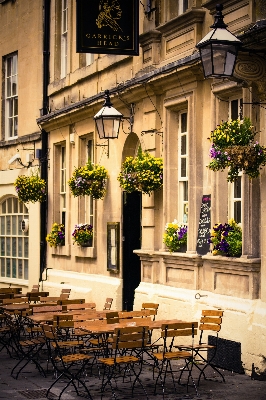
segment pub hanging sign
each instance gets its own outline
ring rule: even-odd
[[[92,53],[130,55],[139,55],[139,0],[77,0],[77,19],[76,23],[77,31],[77,53]]]

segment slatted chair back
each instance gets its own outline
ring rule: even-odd
[[[57,301],[57,304],[61,305],[74,304],[81,304],[85,303],[85,299],[61,299]]]
[[[87,303],[75,304],[69,303],[71,304],[66,304],[66,310],[69,311],[85,310],[89,311],[96,310],[96,303]]]
[[[53,317],[53,326],[57,328],[74,328],[74,326],[73,315],[71,314],[61,313],[63,314],[55,314]]]
[[[39,285],[37,284],[38,285],[33,285],[31,291],[32,292],[39,292]]]
[[[140,310],[138,311],[124,311],[118,312],[119,317],[119,321],[123,321],[125,319],[130,319],[145,318],[150,317],[150,310]]]
[[[218,332],[220,332],[221,328],[223,314],[223,310],[202,310],[202,315],[200,321],[199,329],[200,331],[200,335],[199,344],[202,344],[203,340],[203,335],[205,331],[209,331],[217,334],[215,335],[218,336]]]
[[[73,317],[74,321],[79,321],[96,320],[106,320],[106,316],[101,312],[93,311],[87,311],[76,314],[73,311]]]
[[[112,305],[113,299],[114,298],[106,298],[103,310],[110,310]]]
[[[115,350],[128,349],[141,348],[147,345],[148,341],[148,326],[135,326],[133,327],[115,328],[113,338],[113,349]]]
[[[71,289],[62,289],[61,292],[60,297],[63,299],[68,299],[70,295],[71,291]]]
[[[0,288],[0,292],[1,294],[6,293],[8,293],[21,294],[22,290],[22,288],[14,288],[8,287],[10,288]]]
[[[107,324],[110,324],[119,323],[119,312],[115,311],[110,312],[106,313],[106,316]]]
[[[0,293],[0,301],[3,299],[10,299],[14,298],[14,293]]]
[[[50,305],[45,305],[43,306],[39,306],[37,307],[33,306],[32,308],[32,312],[33,314],[51,312],[61,312],[62,310],[62,306],[60,305],[56,305],[48,306]]]
[[[22,297],[20,298],[16,298],[6,299],[2,299],[2,303],[3,305],[12,304],[17,304],[26,303],[28,302],[28,298],[26,297]]]
[[[142,310],[148,310],[146,309],[150,310],[150,315],[154,316],[153,317],[153,320],[155,320],[155,318],[158,312],[159,304],[157,303],[142,303]]]
[[[48,296],[46,297],[40,297],[40,302],[44,303],[48,302],[46,303],[50,303],[55,302],[57,305],[57,301],[61,299],[60,297],[56,296]]]

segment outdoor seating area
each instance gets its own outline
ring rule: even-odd
[[[121,389],[133,396],[140,391],[145,399],[159,394],[164,400],[168,394],[179,393],[191,393],[197,396],[199,383],[213,376],[212,371],[221,378],[217,384],[225,381],[224,375],[211,363],[213,359],[201,354],[200,350],[206,350],[207,345],[203,343],[202,333],[207,327],[218,333],[221,327],[223,312],[215,310],[203,311],[201,321],[184,321],[176,319],[160,319],[158,315],[159,304],[144,303],[140,310],[128,311],[113,311],[99,304],[99,310],[95,303],[86,303],[84,299],[56,300],[50,303],[29,296],[13,299],[18,302],[0,304],[1,314],[0,347],[1,353],[5,352],[12,360],[11,377],[19,379],[30,372],[37,375],[39,379],[43,379],[47,397],[62,399],[71,389],[77,395],[84,395],[88,398],[96,398],[91,392],[91,382],[93,378],[94,392],[97,388],[99,398],[121,398]],[[196,338],[198,330],[200,334],[197,342]],[[212,323],[217,328],[210,328]],[[146,388],[147,376],[149,384]]]

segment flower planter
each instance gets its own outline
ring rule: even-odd
[[[253,132],[253,127],[250,120],[248,118],[244,118],[243,122],[239,120],[234,120],[230,122],[224,122],[218,126],[211,134],[211,139],[212,145],[210,151],[210,156],[212,160],[207,167],[214,171],[222,171],[226,168],[229,168],[227,180],[232,183],[238,178],[239,172],[243,170],[250,178],[255,178],[259,176],[261,167],[266,165],[266,149],[257,142],[254,142],[254,136],[257,134]]]
[[[71,192],[74,197],[87,195],[91,196],[95,199],[102,199],[105,195],[106,191],[107,175],[107,170],[103,167],[99,165],[93,165],[89,160],[84,167],[75,168],[75,169],[70,180],[68,182],[69,187]]]
[[[80,244],[81,247],[92,247],[92,239],[89,240]]]
[[[150,195],[154,191],[158,190],[162,187],[163,183],[163,159],[154,157],[147,152],[143,152],[139,150],[137,157],[127,157],[123,163],[121,171],[118,176],[118,180],[122,189],[129,193],[137,191]]]

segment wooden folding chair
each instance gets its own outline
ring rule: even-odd
[[[198,386],[202,376],[207,380],[205,373],[207,367],[210,367],[219,374],[225,383],[225,378],[219,369],[217,369],[213,362],[217,351],[218,339],[218,335],[221,329],[222,320],[223,314],[223,310],[202,310],[202,314],[199,327],[200,335],[198,344],[193,344],[194,357],[197,361],[195,363],[195,367],[200,370],[198,381]],[[206,336],[204,339],[204,333],[212,334],[215,335],[215,345],[208,345]],[[179,346],[180,349],[191,350],[193,346]],[[202,368],[199,362],[204,363]]]
[[[81,304],[85,303],[85,299],[59,299],[57,302],[57,304],[61,305],[74,304]]]
[[[10,328],[12,341],[12,349],[15,349],[15,352],[19,360],[13,368],[11,372],[11,376],[17,379],[19,375],[29,363],[34,363],[39,372],[45,377],[46,377],[45,371],[41,365],[39,355],[45,344],[45,339],[42,337],[22,337],[23,332],[20,326],[17,321],[12,315],[6,314],[7,318],[7,326]]]
[[[110,310],[112,305],[113,299],[114,298],[106,298],[103,310]]]
[[[58,398],[59,400],[66,389],[72,384],[78,396],[82,395],[79,391],[79,387],[81,386],[91,400],[93,400],[91,396],[87,386],[81,377],[81,375],[86,375],[85,372],[87,365],[93,356],[78,352],[65,354],[64,349],[62,342],[58,339],[58,335],[55,327],[50,325],[45,324],[43,327],[44,334],[45,336],[49,354],[49,358],[52,363],[57,376],[54,382],[50,386],[47,390],[46,395],[48,399],[51,390],[62,378],[66,378],[67,382],[61,391]]]
[[[197,394],[197,388],[192,376],[193,358],[193,350],[189,351],[185,350],[174,350],[177,347],[176,342],[181,337],[190,336],[193,344],[194,336],[196,333],[195,324],[191,322],[181,322],[177,323],[162,324],[161,337],[163,340],[163,351],[160,353],[154,353],[153,355],[155,362],[154,367],[158,369],[158,373],[155,384],[154,394],[156,394],[157,385],[160,380],[164,399],[165,391],[167,374],[170,374],[173,382],[174,390],[176,391],[175,377],[174,372],[175,372],[172,363],[175,360],[184,360],[185,364],[179,377],[178,382],[180,385],[182,373],[186,370],[188,372],[187,383],[187,389],[188,391],[189,381],[191,379]]]
[[[153,320],[155,320],[155,318],[158,312],[159,304],[155,303],[142,303],[142,310],[150,310],[150,315],[154,316],[153,317]]]
[[[62,289],[61,292],[60,297],[63,299],[69,299],[70,293],[71,293],[71,289]]]
[[[146,345],[148,337],[148,326],[136,326],[134,327],[116,328],[114,332],[113,343],[112,347],[114,352],[114,356],[103,358],[99,358],[98,362],[103,364],[104,368],[101,389],[102,397],[108,384],[112,392],[112,397],[116,398],[114,386],[112,382],[115,382],[115,387],[118,387],[118,379],[119,377],[125,382],[127,378],[131,384],[132,398],[133,396],[134,388],[137,382],[140,384],[148,400],[147,393],[140,379],[140,375],[142,371],[143,361],[143,352],[141,351]],[[138,356],[132,355],[131,351],[135,349],[139,350],[137,351]],[[139,369],[135,369],[137,365]],[[132,383],[132,377],[134,378]]]

